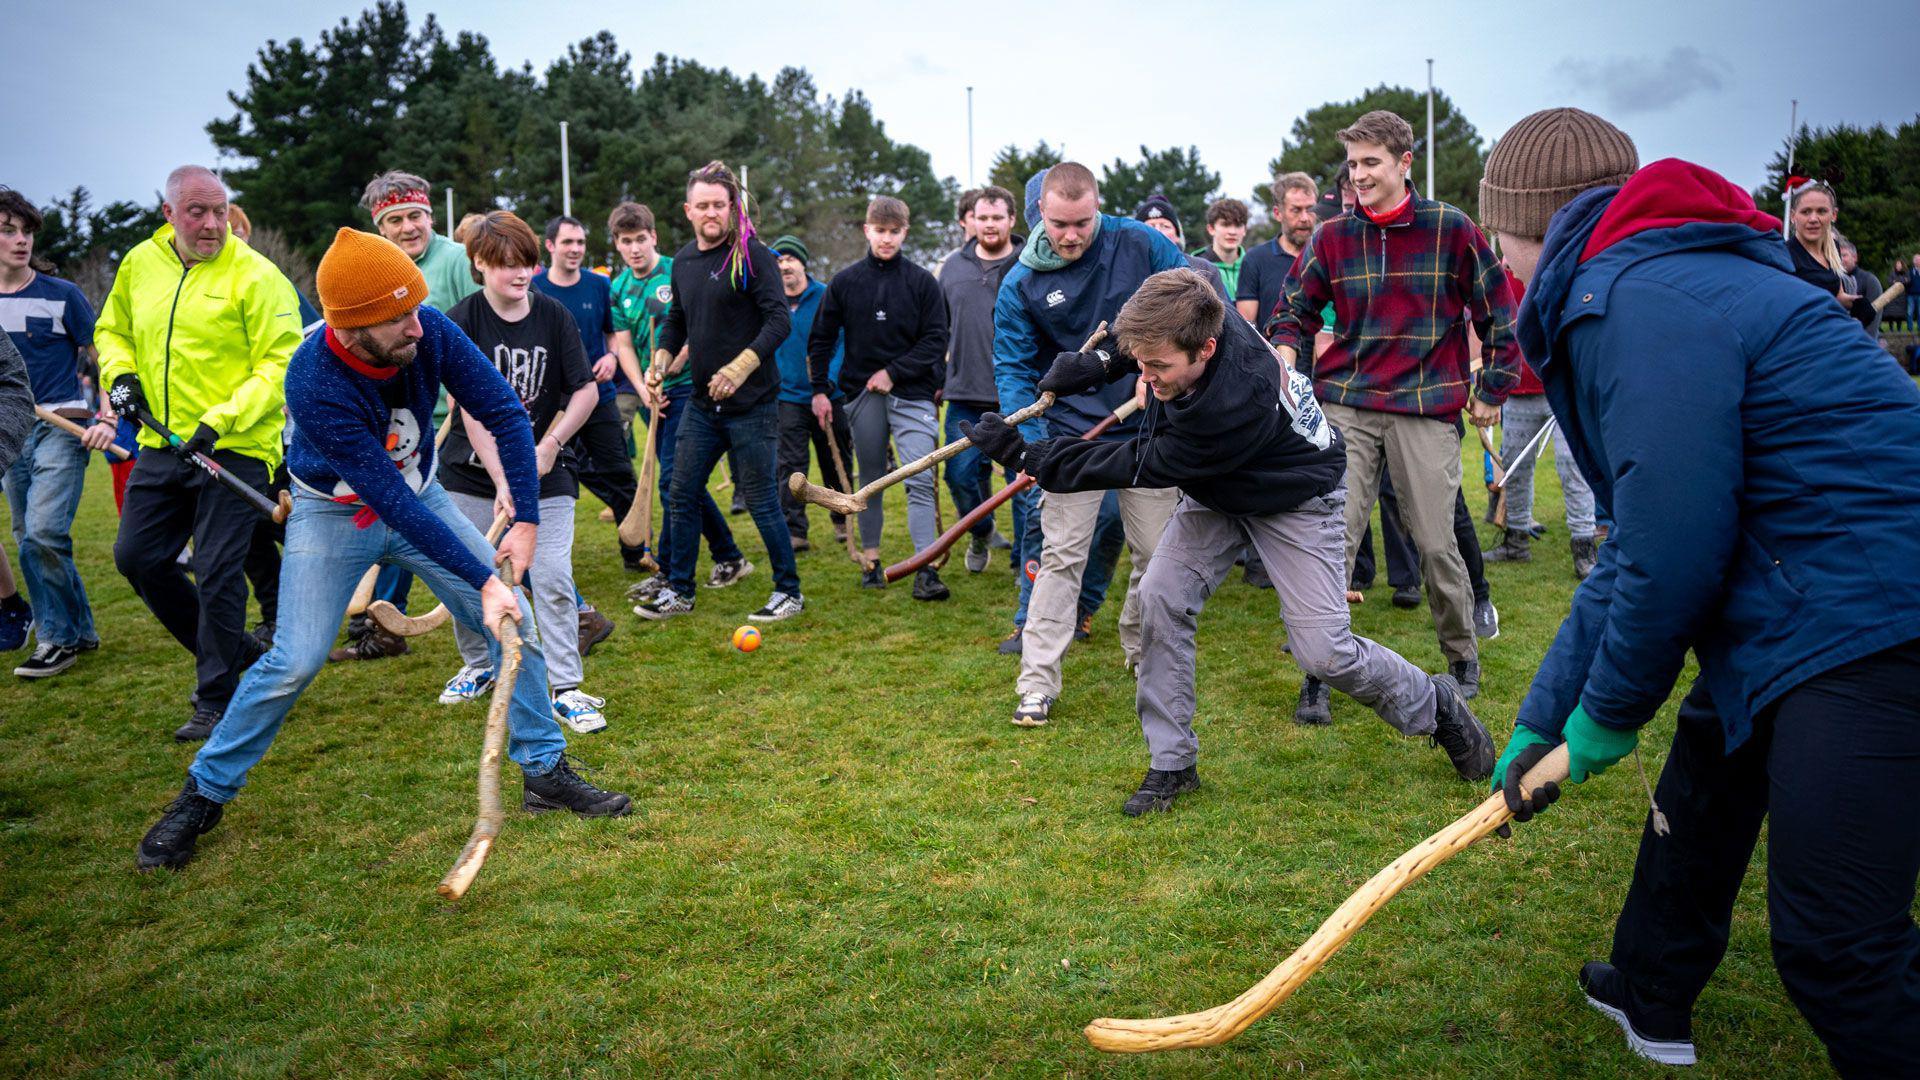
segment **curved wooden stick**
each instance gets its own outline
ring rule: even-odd
[[[381,569],[383,564],[377,563],[367,570],[358,584],[350,599],[347,611],[349,617],[361,615],[368,611]],[[450,433],[458,408],[457,404],[450,401],[447,413],[435,435],[436,456]]]
[[[654,498],[658,487],[658,445],[662,408],[657,404],[650,406],[647,439],[643,454],[636,497],[627,514],[618,526],[618,538],[622,544],[643,549],[639,560],[650,573],[660,569],[652,551]]]
[[[445,604],[440,604],[423,616],[413,617],[406,615],[388,601],[380,600],[368,605],[367,614],[378,625],[389,633],[402,637],[416,637],[432,631],[448,621],[451,615]],[[511,519],[508,514],[502,513],[496,516],[485,537],[490,545],[497,545]]]
[[[448,900],[460,900],[473,883],[502,827],[504,816],[500,787],[501,760],[506,744],[508,714],[521,660],[521,641],[515,617],[508,615],[503,617],[495,628],[501,651],[500,671],[492,695],[487,716],[478,776],[478,812],[470,837],[451,868],[437,887],[438,894]],[[503,569],[502,578],[511,578],[511,574]]]
[[[970,511],[937,538],[928,548],[886,568],[886,580],[892,583],[916,572],[947,552],[981,520],[992,515],[997,509],[1016,494],[1034,485],[1035,481],[1030,475],[1023,473]],[[1139,407],[1135,399],[1129,399],[1082,436],[1082,440],[1094,440],[1135,413]]]
[[[42,405],[35,405],[35,413],[38,418],[78,438],[83,438],[86,428]],[[104,451],[123,461],[131,459],[131,453],[116,444],[109,444]]]
[[[833,456],[833,463],[842,488],[851,493],[853,489],[843,452],[838,444],[831,418],[825,428],[828,443]],[[847,550],[851,559],[864,570],[869,568],[858,542],[858,523],[851,516],[843,515]]]
[[[848,515],[862,511],[873,495],[956,455],[972,445],[971,439],[962,438],[949,443],[914,461],[901,466],[848,495],[810,483],[805,473],[797,472],[789,476],[789,491],[797,498]],[[1044,413],[1055,402],[1053,393],[1041,393],[1035,403],[1004,418],[1009,426],[1017,426]],[[1081,351],[1090,349],[1106,336],[1107,323],[1103,320],[1082,346]]]
[[[1085,1026],[1084,1035],[1097,1049],[1117,1053],[1136,1053],[1217,1045],[1231,1039],[1287,999],[1395,895],[1434,868],[1511,819],[1503,794],[1497,791],[1473,810],[1400,856],[1348,898],[1305,943],[1255,985],[1230,1002],[1202,1012],[1154,1019],[1097,1019]],[[1521,789],[1532,793],[1548,782],[1564,782],[1569,774],[1567,747],[1558,745],[1524,776]]]

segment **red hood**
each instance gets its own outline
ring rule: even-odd
[[[1746,225],[1758,231],[1780,232],[1781,220],[1758,210],[1750,195],[1712,170],[1671,157],[1643,167],[1625,183],[1601,217],[1580,256],[1582,263],[1614,244],[1645,231],[1677,227],[1696,222]]]

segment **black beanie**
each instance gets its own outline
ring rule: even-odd
[[[1155,193],[1139,204],[1134,211],[1134,218],[1139,221],[1146,222],[1157,219],[1165,219],[1171,221],[1176,231],[1184,235],[1174,206],[1164,194]]]

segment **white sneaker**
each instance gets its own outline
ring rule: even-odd
[[[1045,726],[1048,722],[1052,698],[1036,692],[1022,694],[1011,721],[1015,726],[1030,727]]]
[[[563,723],[575,733],[584,734],[596,732],[607,727],[607,721],[600,710],[605,704],[604,699],[588,695],[576,688],[559,693],[553,698],[552,705],[555,718]]]
[[[774,592],[764,606],[748,616],[750,620],[758,622],[771,622],[785,620],[801,613],[804,609],[804,598],[800,595],[781,592]]]
[[[441,704],[457,704],[477,699],[487,694],[495,682],[494,672],[490,668],[466,664],[447,682],[438,699]]]

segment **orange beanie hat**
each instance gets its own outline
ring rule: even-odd
[[[342,226],[318,265],[315,281],[326,324],[337,329],[359,328],[398,318],[427,300],[427,286],[419,267],[396,244],[379,235]]]

